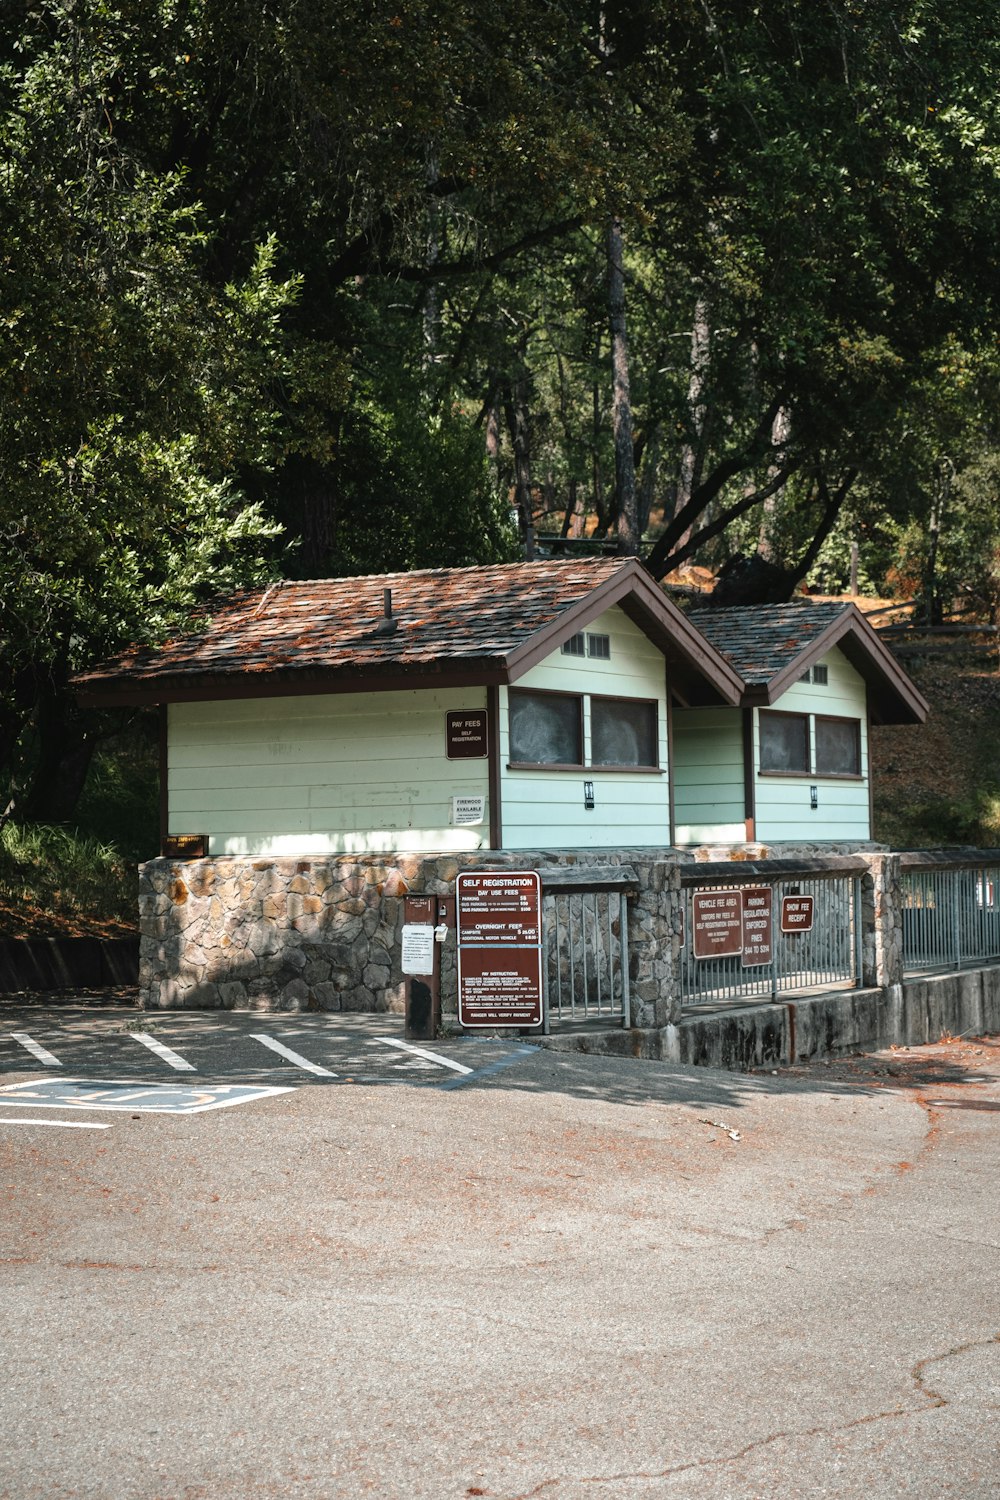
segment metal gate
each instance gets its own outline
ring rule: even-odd
[[[804,993],[857,987],[861,981],[861,883],[859,877],[840,875],[821,876],[812,872],[785,878],[758,876],[708,881],[694,873],[683,875],[685,941],[681,951],[681,982],[684,1007],[777,998],[780,993]],[[697,895],[767,886],[772,889],[772,917],[771,958],[766,964],[750,964],[740,952],[705,958],[694,956],[693,929],[693,898]],[[800,899],[804,896],[812,901],[812,924],[807,931],[781,932],[782,898]]]
[[[630,1026],[630,1014],[627,894],[639,888],[635,873],[624,867],[603,871],[591,868],[580,872],[558,870],[543,872],[543,898],[542,913],[544,980],[546,988],[546,1031],[553,1024],[599,1022],[609,1026]]]
[[[921,867],[905,857],[901,880],[904,972],[909,975],[995,963],[1000,959],[1000,867],[995,861],[951,869],[941,866]]]

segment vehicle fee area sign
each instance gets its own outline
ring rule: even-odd
[[[742,951],[742,903],[740,890],[719,889],[708,892],[695,892],[692,897],[693,954],[696,959],[739,955]]]
[[[487,871],[461,873],[456,881],[458,950],[458,1022],[464,1027],[540,1027],[543,1023],[543,994],[541,960],[541,881],[536,871]]]

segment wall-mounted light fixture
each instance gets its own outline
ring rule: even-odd
[[[815,785],[810,785],[810,807],[814,810],[818,808],[818,787]]]
[[[585,810],[593,810],[595,806],[594,782],[589,780],[584,780],[584,804]]]

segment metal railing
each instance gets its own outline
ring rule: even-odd
[[[902,898],[903,968],[906,975],[959,969],[983,963],[1000,962],[1000,860],[960,865],[946,864],[946,856],[931,866],[921,863],[926,857],[904,858],[901,878]]]
[[[605,872],[596,870],[543,872],[542,922],[547,1024],[598,1021],[610,1026],[630,1026],[630,1010],[627,894],[638,887],[634,871],[617,867]]]
[[[680,958],[682,1001],[685,1008],[729,1002],[747,1002],[774,999],[783,994],[854,988],[862,982],[862,921],[860,873],[845,859],[850,868],[828,873],[813,870],[769,872],[762,869],[705,873],[696,869],[682,875],[684,937]],[[696,949],[706,947],[704,911],[719,893],[731,894],[729,937],[721,927],[722,945],[729,951],[697,956]],[[770,891],[770,931],[759,913],[768,911],[768,899],[751,893]],[[758,915],[757,925],[745,919]]]

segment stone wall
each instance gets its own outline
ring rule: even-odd
[[[680,999],[675,978],[680,938],[680,862],[674,853],[644,850],[569,854],[559,851],[433,855],[252,859],[154,860],[140,867],[140,993],[147,1008],[248,1008],[252,1010],[402,1011],[406,984],[398,962],[405,895],[453,895],[458,871],[481,868],[533,868],[629,864],[638,874],[638,891],[629,904],[629,951],[633,1025],[664,1025],[679,1017]],[[446,1021],[457,1009],[456,944],[452,931],[441,949],[441,1002]]]
[[[402,1011],[405,1007],[405,980],[399,964],[405,895],[453,896],[459,871],[489,868],[589,870],[627,865],[636,877],[627,907],[632,1028],[661,1028],[681,1021],[680,942],[682,927],[682,880],[733,877],[733,863],[700,863],[693,853],[671,850],[567,852],[553,851],[303,858],[236,858],[188,861],[154,860],[140,869],[140,989],[143,1004],[151,1008],[248,1008],[253,1010]],[[862,984],[891,997],[903,978],[901,856],[871,851],[822,858],[784,846],[780,857],[742,864],[740,879],[772,879],[816,867],[862,877]],[[457,1008],[456,941],[453,929],[439,951],[441,1007],[444,1024],[454,1021]]]

